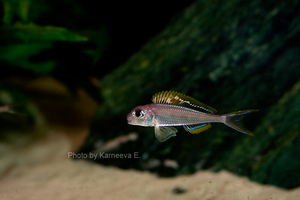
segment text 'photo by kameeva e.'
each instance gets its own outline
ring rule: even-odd
[[[140,158],[139,153],[140,152],[126,153],[109,153],[102,151],[104,152],[94,153],[91,152],[87,153],[82,153],[68,152],[68,158],[75,159],[90,159],[94,160],[99,159],[132,159],[130,158],[138,159]]]

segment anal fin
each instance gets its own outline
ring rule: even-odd
[[[183,126],[185,130],[193,134],[198,134],[210,128],[211,128],[211,124],[210,123],[206,123],[204,124],[188,125]]]

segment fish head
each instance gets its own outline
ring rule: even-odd
[[[130,112],[127,116],[127,118],[128,124],[132,125],[145,126],[154,126],[153,123],[153,121],[154,115],[152,111],[148,105],[143,105],[145,106],[138,106],[136,107],[132,110]]]

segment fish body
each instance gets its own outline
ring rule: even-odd
[[[190,97],[174,91],[166,91],[155,94],[152,99],[154,103],[135,107],[127,116],[128,123],[132,125],[145,126],[150,126],[155,127],[155,135],[159,141],[163,142],[171,137],[176,136],[177,129],[172,126],[183,126],[185,130],[193,134],[197,134],[210,128],[211,127],[210,123],[223,123],[232,128],[245,134],[254,135],[251,131],[247,130],[241,123],[241,120],[246,114],[258,111],[259,110],[254,109],[239,111],[222,115],[214,114],[218,111]]]
[[[216,122],[223,122],[225,118],[222,118],[218,115],[206,113],[195,110],[181,106],[174,105],[160,104],[148,104],[148,105],[137,107],[147,112],[152,114],[153,113],[152,123],[149,123],[149,126],[178,126],[191,125],[203,123]],[[136,124],[134,125],[138,125],[140,124]]]

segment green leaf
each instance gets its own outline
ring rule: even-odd
[[[0,31],[2,31],[2,35],[7,38],[9,39],[13,39],[19,41],[27,42],[48,41],[53,41],[51,42],[58,41],[79,42],[83,42],[88,40],[88,38],[80,35],[68,30],[68,29],[62,27],[46,26],[39,26],[32,23],[28,24],[25,24],[17,23],[14,25],[7,25],[1,28]]]
[[[42,50],[49,49],[52,47],[52,43],[25,43],[23,44],[12,45],[5,47],[1,47],[0,50],[0,60],[2,60],[8,63],[13,66],[15,66],[33,71],[38,74],[48,75],[53,69],[55,66],[55,62],[51,60],[46,62],[39,63],[35,63],[30,60],[31,56],[36,55]]]

